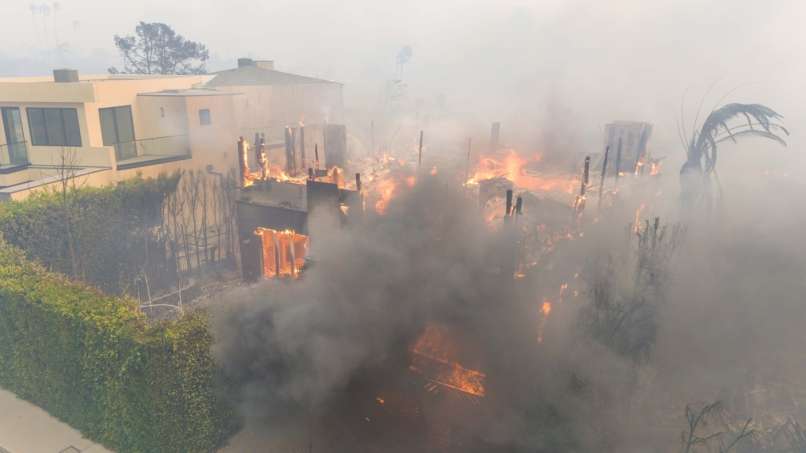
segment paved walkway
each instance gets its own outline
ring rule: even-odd
[[[51,416],[40,408],[16,397],[13,393],[0,389],[0,453],[107,453],[113,453],[93,442],[82,437],[81,433]]]

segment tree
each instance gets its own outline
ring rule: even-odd
[[[698,129],[696,119],[692,136],[686,143],[683,130],[681,137],[687,152],[687,158],[680,171],[684,194],[684,199],[693,199],[707,194],[709,177],[714,176],[717,160],[717,146],[721,143],[729,140],[735,143],[739,137],[754,136],[770,139],[785,146],[786,142],[779,134],[789,135],[788,131],[778,122],[783,117],[770,108],[760,104],[750,104],[730,103],[712,111]]]
[[[205,45],[198,42],[190,41],[178,34],[169,26],[163,23],[147,23],[141,21],[136,27],[134,36],[123,36],[115,35],[114,40],[115,45],[119,50],[124,61],[123,71],[113,67],[109,69],[109,73],[164,74],[199,74],[206,73],[205,63],[209,58],[209,52]]]

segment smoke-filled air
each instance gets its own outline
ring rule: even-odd
[[[13,33],[0,47],[0,407],[53,436],[31,436],[0,419],[0,452],[78,451],[78,446],[122,452],[425,453],[806,453],[806,200],[805,155],[806,6],[800,1],[699,0],[367,1],[190,2],[63,0],[0,4],[0,28]]]

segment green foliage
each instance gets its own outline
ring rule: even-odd
[[[7,242],[24,250],[27,257],[41,263],[49,269],[90,283],[109,293],[124,294],[145,271],[158,287],[158,276],[168,277],[172,268],[166,265],[165,247],[153,232],[162,222],[162,208],[165,198],[176,190],[179,174],[151,179],[134,178],[115,185],[101,188],[91,187],[37,193],[25,200],[0,204],[0,233]]]
[[[14,247],[0,242],[0,385],[44,408],[51,414],[78,429],[88,437],[120,452],[213,452],[235,428],[233,413],[216,392],[216,368],[209,351],[211,340],[205,316],[200,313],[150,327],[132,300],[109,296],[87,286],[69,281],[61,275],[49,272],[40,265],[26,260],[23,253]]]

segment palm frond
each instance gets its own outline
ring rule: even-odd
[[[751,104],[729,103],[711,112],[698,130],[693,131],[691,142],[687,146],[688,161],[686,165],[691,168],[697,168],[704,169],[706,174],[710,174],[715,168],[717,157],[717,145],[729,139],[735,143],[739,137],[754,136],[770,139],[785,146],[786,142],[776,131],[789,136],[789,131],[776,121],[784,118],[778,113],[762,104]],[[746,120],[737,125],[731,125],[738,117]]]
[[[744,136],[756,136],[769,139],[774,141],[782,145],[782,146],[786,146],[787,144],[785,140],[779,136],[773,133],[763,130],[749,129],[733,133],[731,136],[721,138],[716,141],[717,144],[725,141],[731,139],[735,142],[735,139]]]

